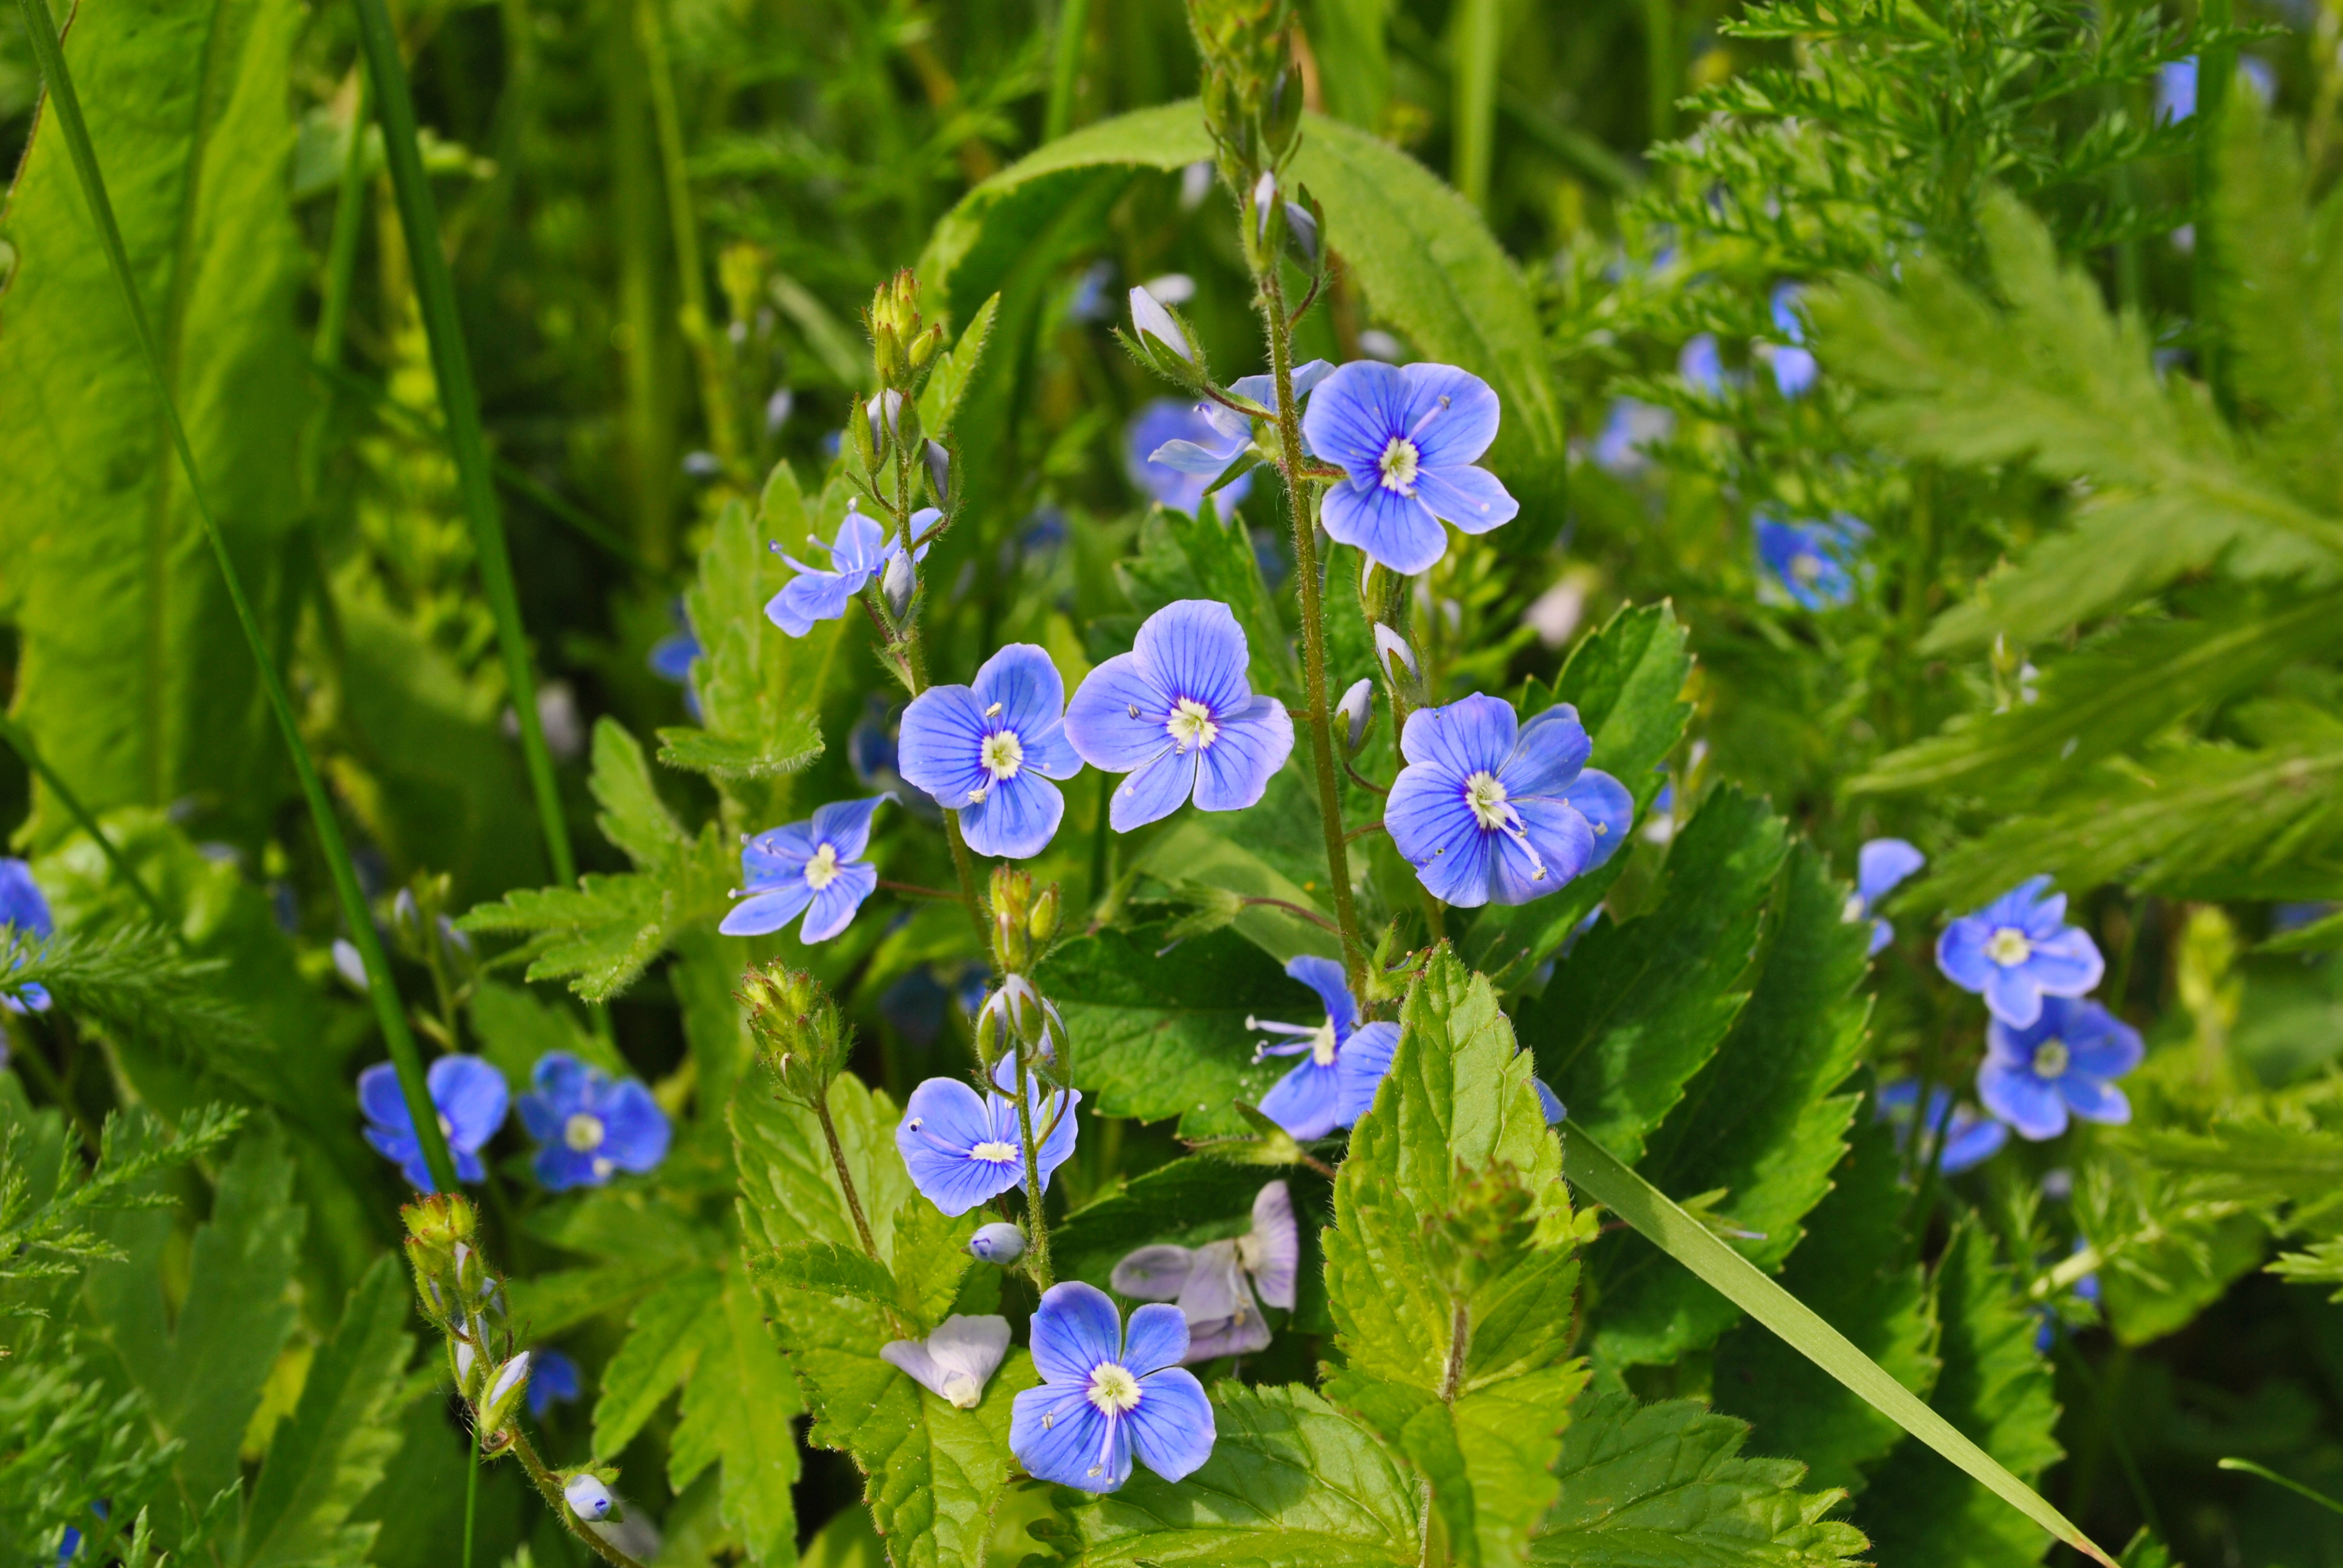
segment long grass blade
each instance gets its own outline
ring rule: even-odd
[[[175,946],[184,947],[184,938],[158,899],[113,842],[101,829],[95,817],[62,777],[45,761],[28,729],[13,719],[0,715],[0,735],[41,779],[88,836],[98,845],[115,873],[135,893]]]
[[[1465,0],[1454,11],[1453,55],[1453,183],[1475,206],[1486,211],[1493,156],[1503,19],[1498,0]]]
[[[1045,114],[1043,141],[1055,141],[1071,130],[1076,95],[1088,31],[1090,0],[1061,0],[1053,45],[1052,75]]]
[[[367,988],[431,1176],[442,1191],[456,1189],[456,1171],[427,1089],[420,1059],[340,828],[211,507],[130,266],[126,246],[69,72],[47,0],[21,0],[34,53],[101,244],[120,288],[193,502],[287,746],[338,894],[344,916],[367,971]]]
[[[478,397],[431,193],[420,156],[417,124],[403,58],[384,0],[355,0],[360,43],[371,77],[391,180],[407,248],[461,496],[504,660],[535,801],[555,879],[564,887],[576,882],[576,865],[568,825],[536,701],[536,689],[504,530],[494,490]]]
[[[1805,1305],[1600,1145],[1573,1121],[1564,1122],[1564,1171],[1569,1180],[1752,1316],[1827,1373],[2061,1541],[2110,1568],[2117,1562],[2063,1514],[1885,1372]]]

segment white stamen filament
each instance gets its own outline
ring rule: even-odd
[[[831,843],[824,841],[807,863],[804,877],[809,888],[818,892],[830,885],[843,872],[835,848]]]
[[[1220,728],[1210,708],[1192,698],[1183,697],[1179,699],[1166,721],[1166,729],[1173,739],[1175,754],[1183,754],[1191,745],[1201,750],[1209,748],[1216,739]]]
[[[1497,777],[1484,769],[1474,772],[1465,781],[1464,798],[1482,830],[1503,832],[1529,858],[1533,869],[1532,880],[1544,881],[1548,872],[1540,855],[1528,839],[1523,822]]]
[[[1415,443],[1405,437],[1394,436],[1378,459],[1381,485],[1385,489],[1401,496],[1413,496],[1420,465],[1420,455]]]

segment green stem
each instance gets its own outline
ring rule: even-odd
[[[530,781],[554,878],[563,888],[575,884],[577,872],[568,824],[537,706],[536,690],[508,548],[493,485],[477,395],[431,191],[420,157],[419,134],[403,58],[385,0],[355,0],[360,42],[373,80],[390,174],[454,461],[486,595],[495,620]]]
[[[1037,1141],[1032,1117],[1031,1070],[1027,1050],[1021,1041],[1017,1048],[1018,1071],[1018,1107],[1026,1181],[1029,1250],[1025,1265],[1039,1292],[1046,1292],[1054,1284]]]
[[[341,904],[342,911],[365,968],[368,990],[435,1187],[450,1192],[458,1187],[454,1166],[425,1082],[422,1063],[392,981],[390,970],[333,809],[298,727],[297,719],[209,502],[135,279],[118,224],[67,68],[47,0],[21,0],[33,47],[96,227],[131,320],[193,502],[291,757]]]
[[[1677,73],[1672,0],[1644,0],[1647,50],[1647,110],[1650,141],[1655,143],[1667,139],[1672,133]]]
[[[371,80],[362,72],[358,74],[349,143],[341,171],[322,284],[320,317],[313,338],[312,359],[316,364],[338,369],[345,341],[365,205],[364,134],[372,116]],[[328,432],[337,400],[330,394],[309,420],[302,452],[301,494],[305,504],[314,508]]]
[[[875,1261],[882,1261],[859,1196],[825,1093],[814,1098],[812,1105],[822,1130],[845,1201],[866,1254]]]
[[[1053,47],[1052,75],[1045,117],[1043,141],[1053,141],[1066,135],[1071,127],[1074,102],[1087,32],[1089,0],[1061,0]]]
[[[637,0],[638,26],[644,53],[681,294],[680,327],[698,369],[710,444],[728,468],[741,458],[734,407],[710,324],[703,265],[691,197],[684,140],[659,0]]]
[[[462,1558],[462,1568],[472,1568],[475,1537],[480,1450],[478,1425],[476,1420],[471,1424],[470,1461],[468,1472]]]
[[[616,1568],[644,1568],[643,1564],[582,1523],[568,1506],[557,1479],[550,1473],[516,1422],[513,1430],[513,1449],[547,1504],[575,1537]]]
[[[99,848],[116,874],[131,889],[175,945],[185,950],[185,937],[153,890],[141,879],[112,839],[106,836],[89,809],[40,753],[30,733],[17,720],[0,715],[0,733]]]

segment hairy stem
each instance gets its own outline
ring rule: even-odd
[[[1460,1300],[1453,1307],[1452,1335],[1440,1396],[1444,1402],[1453,1404],[1460,1393],[1470,1342],[1470,1326],[1467,1305]]]
[[[1026,1266],[1039,1291],[1046,1292],[1054,1282],[1049,1247],[1048,1228],[1042,1198],[1043,1191],[1039,1164],[1039,1148],[1032,1120],[1031,1065],[1021,1042],[1018,1050],[1018,1108],[1026,1179],[1028,1251]]]
[[[476,1420],[472,1424],[469,1462],[468,1470],[462,1553],[462,1568],[472,1568],[475,1541],[480,1451],[478,1426]]]
[[[864,1251],[875,1261],[882,1261],[859,1196],[825,1093],[813,1099],[813,1107],[822,1129],[842,1193]]]
[[[516,1424],[513,1432],[513,1448],[544,1500],[572,1534],[615,1568],[645,1568],[640,1563],[583,1524],[570,1509],[558,1482],[535,1452],[527,1436]]]

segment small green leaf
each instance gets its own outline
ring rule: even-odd
[[[962,1279],[975,1261],[967,1249],[968,1241],[987,1217],[981,1209],[949,1218],[923,1197],[914,1195],[899,1207],[893,1228],[895,1302],[924,1327],[932,1327],[950,1312]]]
[[[999,309],[1000,297],[997,291],[977,309],[953,347],[940,356],[920,391],[918,402],[921,427],[939,440],[949,433],[960,401],[985,351]]]
[[[659,871],[671,863],[689,842],[689,836],[659,797],[639,742],[617,720],[605,717],[597,721],[592,737],[592,769],[588,785],[599,809],[596,822],[605,839],[627,854],[639,870]]]
[[[705,1317],[700,1353],[686,1388],[669,1453],[669,1483],[679,1493],[712,1462],[721,1462],[720,1517],[738,1535],[752,1562],[788,1564],[795,1561],[796,1520],[791,1491],[800,1468],[790,1419],[804,1408],[799,1389],[765,1322],[764,1314],[748,1282],[731,1273]]]
[[[783,778],[807,767],[823,750],[818,713],[827,680],[841,661],[836,657],[845,628],[843,621],[819,622],[804,638],[789,638],[766,618],[763,606],[796,574],[767,546],[773,541],[801,558],[807,532],[842,518],[846,506],[842,488],[809,508],[786,460],[775,466],[754,520],[745,504],[729,503],[719,513],[699,560],[699,578],[684,595],[687,616],[702,649],[690,675],[699,701],[700,727],[660,730],[660,762],[730,782]]]
[[[627,1337],[605,1368],[594,1415],[595,1453],[615,1458],[690,1373],[701,1355],[716,1312],[720,1282],[713,1269],[698,1269],[672,1275],[634,1309]]]
[[[758,1280],[769,1288],[802,1290],[830,1296],[849,1296],[890,1306],[896,1303],[900,1290],[892,1273],[855,1247],[813,1240],[787,1244],[756,1261]]]

